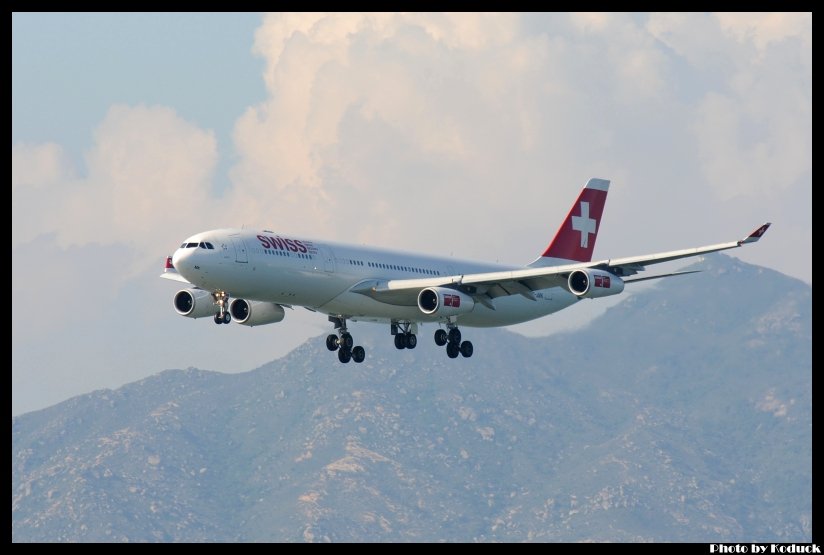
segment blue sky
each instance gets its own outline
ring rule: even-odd
[[[261,14],[122,13],[98,14],[60,13],[14,13],[13,17],[12,84],[13,106],[12,132],[13,142],[37,143],[53,141],[61,145],[76,164],[82,165],[82,154],[92,146],[93,131],[114,103],[172,106],[181,117],[207,129],[213,129],[226,153],[214,184],[217,190],[223,190],[228,184],[226,170],[233,157],[231,134],[234,123],[247,106],[264,100],[267,94],[262,80],[263,60],[250,52],[252,37],[261,20]]]
[[[220,371],[246,371],[329,329],[325,318],[302,311],[290,312],[283,323],[252,329],[181,319],[170,308],[174,287],[157,278],[164,258],[188,235],[210,228],[249,225],[286,233],[518,264],[528,262],[545,247],[581,186],[592,176],[613,180],[595,256],[628,256],[737,239],[767,220],[775,224],[761,243],[733,254],[811,283],[811,14],[218,14],[12,14],[12,235],[13,287],[12,414],[35,409],[93,389],[116,386],[166,369],[191,366]],[[583,322],[610,303],[589,303],[514,329],[534,336]]]

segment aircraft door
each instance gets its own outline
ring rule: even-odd
[[[335,262],[333,254],[329,248],[325,247],[319,247],[319,254],[322,259],[323,270],[328,273],[335,273]]]
[[[235,261],[238,263],[248,263],[248,258],[244,241],[238,236],[232,236],[230,238],[234,248],[235,252]]]

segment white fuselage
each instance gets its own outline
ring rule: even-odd
[[[520,267],[488,264],[367,247],[319,241],[280,235],[267,231],[220,229],[200,233],[189,238],[173,255],[173,264],[180,275],[197,287],[210,291],[223,291],[233,298],[271,302],[283,305],[303,306],[311,310],[356,321],[395,322],[438,322],[446,319],[441,316],[424,314],[417,305],[388,304],[350,290],[365,280],[394,280],[449,276],[516,269]],[[471,312],[457,316],[457,322],[464,326],[488,327],[514,324],[534,319],[566,308],[580,299],[560,286],[534,292],[535,301],[517,294],[495,298],[494,309],[477,303]],[[209,249],[190,245],[206,242],[215,248]]]

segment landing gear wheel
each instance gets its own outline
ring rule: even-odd
[[[333,351],[337,350],[339,346],[338,343],[338,337],[334,334],[329,334],[326,339],[326,346],[329,351]]]
[[[407,338],[405,334],[398,333],[394,337],[394,343],[396,348],[400,350],[407,348]]]
[[[340,338],[340,346],[350,350],[354,346],[354,341],[352,337],[349,333],[343,333]]]
[[[413,349],[416,347],[417,343],[417,338],[415,334],[406,334],[406,348],[409,349]]]
[[[449,343],[447,344],[446,349],[447,355],[448,357],[453,359],[458,357],[459,353],[459,347],[454,343]]]
[[[447,342],[447,335],[446,331],[442,329],[438,329],[434,334],[434,338],[436,345],[441,346],[445,345]]]
[[[348,363],[352,357],[352,352],[349,348],[341,347],[338,351],[338,358],[341,363]]]
[[[218,313],[216,313],[214,317],[214,320],[215,324],[219,324],[218,325],[223,323],[223,321],[220,314]]]
[[[460,353],[463,357],[468,358],[472,356],[474,349],[472,343],[469,341],[464,341],[460,346]]]
[[[361,346],[357,346],[352,349],[351,358],[356,363],[362,363],[365,358],[365,349]]]
[[[225,312],[223,315],[222,319],[224,324],[229,324],[231,321],[231,316],[229,312]]]
[[[454,327],[449,330],[448,335],[449,342],[455,344],[456,346],[460,344],[461,340],[461,331],[456,327]]]

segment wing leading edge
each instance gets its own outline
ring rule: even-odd
[[[502,296],[518,294],[535,301],[534,291],[564,285],[570,273],[576,270],[588,268],[604,270],[623,278],[645,270],[646,266],[738,247],[758,241],[772,224],[767,222],[741,240],[699,247],[638,256],[546,267],[530,267],[508,271],[446,276],[435,278],[389,280],[366,280],[353,287],[351,291],[366,295],[384,303],[402,306],[415,306],[419,292],[426,287],[451,287],[473,296],[476,301],[494,309],[493,299]],[[683,271],[670,274],[630,280],[637,281],[683,274]]]

